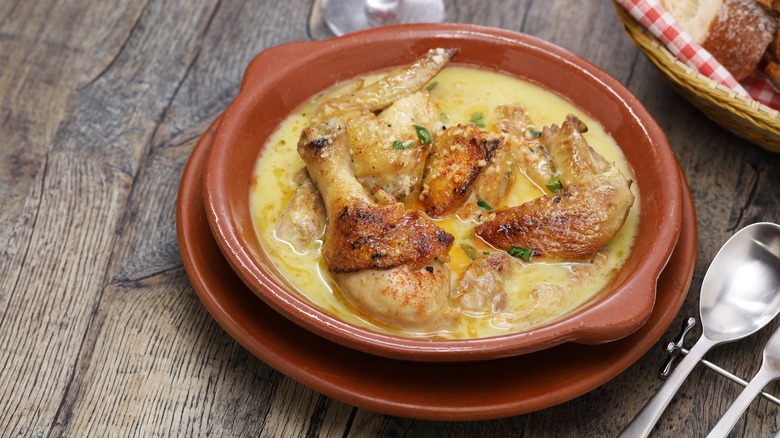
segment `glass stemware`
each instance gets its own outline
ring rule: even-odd
[[[439,22],[444,20],[444,7],[443,0],[314,0],[309,25],[310,36],[316,40],[327,36],[323,34],[324,28],[336,36],[374,27],[393,24],[421,22]]]

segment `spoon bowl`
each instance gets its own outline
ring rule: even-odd
[[[756,223],[743,228],[728,240],[716,255],[707,271],[702,285],[700,301],[700,313],[703,330],[701,337],[653,397],[621,433],[621,437],[645,437],[649,435],[653,427],[688,374],[710,348],[721,343],[735,341],[751,335],[769,323],[780,311],[780,225],[772,223]]]
[[[704,335],[711,340],[725,342],[738,339],[753,333],[764,326],[775,317],[780,306],[780,293],[777,293],[780,281],[780,225],[769,223],[761,223],[746,227],[725,244],[711,264],[703,280],[700,307],[701,318]]]

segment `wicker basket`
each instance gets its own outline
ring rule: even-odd
[[[715,122],[734,133],[772,152],[780,153],[780,112],[749,98],[742,98],[732,90],[713,81],[680,61],[661,43],[619,5],[615,3],[616,14],[623,26],[625,32],[629,38],[661,72],[663,76],[675,90]]]

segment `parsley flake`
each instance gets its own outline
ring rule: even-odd
[[[526,129],[526,136],[532,138],[537,138],[541,137],[542,133],[542,132],[535,129],[531,127],[530,127]]]
[[[478,111],[471,114],[470,122],[480,128],[485,128],[486,124],[484,120],[484,115],[483,113]]]
[[[550,191],[554,193],[558,191],[562,188],[562,184],[559,180],[559,175],[555,175],[550,178],[549,182],[545,185]]]
[[[412,141],[411,140],[405,143],[399,140],[397,140],[393,142],[393,149],[396,150],[402,150],[411,148],[414,146],[414,142]]]
[[[485,201],[481,199],[477,201],[477,205],[483,209],[488,210],[492,210],[493,208]]]
[[[464,252],[471,260],[475,260],[477,257],[477,255],[474,248],[470,245],[461,242],[460,246],[461,248]]]
[[[424,127],[418,125],[414,125],[417,135],[420,140],[423,144],[428,144],[432,143],[432,138],[428,130]]]
[[[525,259],[523,260],[529,261],[533,253],[533,249],[519,246],[513,246],[507,251],[511,256]]]

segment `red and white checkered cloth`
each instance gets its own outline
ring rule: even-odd
[[[692,39],[689,34],[678,25],[675,20],[660,4],[658,0],[616,0],[623,8],[661,42],[681,61],[694,68],[714,81],[730,88],[742,96],[748,96],[774,109],[780,109],[780,95],[769,82],[763,70],[759,69],[750,77],[740,84],[735,79],[711,54]]]
[[[763,65],[759,65],[755,72],[749,77],[741,82],[742,86],[746,89],[752,98],[776,110],[780,110],[780,94],[772,85],[763,69]]]

